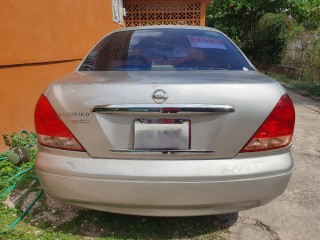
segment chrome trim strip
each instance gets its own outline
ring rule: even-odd
[[[161,154],[211,154],[215,152],[214,150],[173,150],[161,149],[157,150],[145,149],[112,149],[114,150],[109,150],[114,153],[131,154],[152,154],[156,153]]]
[[[222,105],[200,104],[160,104],[162,105],[156,104],[121,104],[117,105],[103,105],[95,106],[91,108],[91,112],[104,113],[127,113],[134,112],[145,113],[149,112],[154,113],[228,113],[235,112],[235,108],[230,105]]]

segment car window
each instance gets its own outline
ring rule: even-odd
[[[144,29],[142,30],[132,30],[116,32],[105,37],[88,55],[80,67],[80,71],[139,71],[180,70],[253,70],[248,62],[230,40],[221,34],[217,32],[205,30],[185,29]]]

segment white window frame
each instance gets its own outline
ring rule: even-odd
[[[113,21],[121,25],[122,23],[123,25],[123,0],[112,0],[112,7],[113,17]]]

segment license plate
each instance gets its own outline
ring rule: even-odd
[[[190,149],[191,139],[191,125],[190,120],[176,119],[140,119],[135,121],[134,122],[134,149],[138,149],[171,150],[185,150]]]

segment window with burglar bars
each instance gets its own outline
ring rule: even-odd
[[[126,14],[125,21],[126,27],[144,26],[151,25],[189,25],[200,26],[201,8],[201,3],[171,3],[165,4],[125,4]]]

